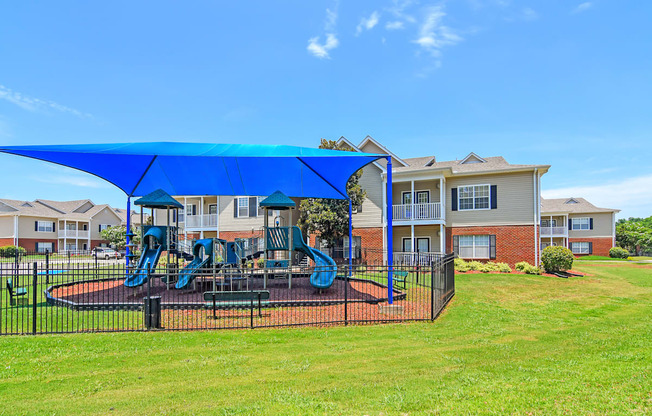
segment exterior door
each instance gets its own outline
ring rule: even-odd
[[[430,252],[430,239],[428,238],[416,238],[416,241],[417,251],[421,253],[425,253]]]

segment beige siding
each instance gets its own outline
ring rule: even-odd
[[[532,171],[490,175],[482,175],[463,177],[452,177],[447,179],[446,184],[446,211],[447,225],[452,227],[461,226],[502,225],[521,225],[534,224],[534,184]],[[459,211],[452,211],[451,190],[460,186],[473,185],[484,185],[482,184],[497,185],[497,209]]]
[[[2,216],[0,219],[0,238],[10,238],[14,236],[14,216]]]
[[[588,213],[586,214],[573,214],[569,215],[569,219],[580,218],[593,218],[593,230],[569,230],[569,238],[579,238],[586,237],[590,238],[603,237],[612,237],[613,233],[613,220],[612,213]]]
[[[365,167],[359,182],[361,186],[366,192],[366,197],[363,203],[361,212],[354,214],[352,219],[354,228],[369,228],[380,227],[382,224],[383,200],[382,202],[383,188],[383,182],[381,176],[381,171],[377,166],[370,164]]]
[[[383,154],[387,154],[387,152],[381,149],[381,148],[374,143],[370,141],[365,144],[365,146],[360,148],[361,151],[368,153]],[[386,159],[382,158],[384,159],[379,159],[378,158],[377,163],[385,168],[387,163]],[[395,163],[395,161],[392,157],[392,163]]]
[[[56,239],[58,235],[59,228],[58,223],[54,232],[41,232],[35,231],[35,221],[57,222],[57,219],[45,218],[34,217],[21,216],[19,219],[19,238],[47,239]]]
[[[93,207],[94,206],[91,202],[87,202],[75,210],[73,211],[79,213],[83,213],[87,211]]]
[[[440,189],[438,188],[439,180],[435,180],[414,181],[414,189],[415,193],[419,191],[430,191],[430,202],[440,202]],[[394,205],[402,204],[402,196],[404,192],[410,192],[412,187],[411,182],[394,182],[392,185],[393,201],[392,199]]]
[[[120,225],[121,221],[109,208],[105,208],[93,217],[90,223],[91,239],[94,240],[100,240],[101,238],[99,230],[99,224],[108,224],[112,226]],[[82,225],[80,222],[80,229],[83,229]]]
[[[439,225],[422,225],[414,227],[415,231],[414,232],[415,239],[419,237],[430,237],[430,252],[440,252],[440,237],[437,235],[440,229]],[[395,226],[393,229],[393,237],[394,251],[398,252],[402,250],[403,246],[402,242],[404,238],[411,238],[411,230],[410,226]]]
[[[258,230],[262,229],[264,223],[262,215],[255,217],[234,217],[234,197],[228,196],[220,196],[219,217],[218,222],[220,231],[245,231]],[[283,217],[287,216],[287,212],[286,214],[282,214]],[[293,215],[297,213],[294,211]]]

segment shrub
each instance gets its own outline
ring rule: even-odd
[[[546,271],[551,273],[556,272],[565,271],[571,268],[574,260],[574,257],[571,251],[567,248],[560,246],[548,246],[542,251],[541,259],[543,267]]]
[[[480,271],[484,264],[478,261],[471,261],[467,263],[470,271]]]
[[[500,271],[499,270],[499,268],[497,264],[492,262],[488,262],[481,265],[478,270],[485,273],[494,272]]]
[[[628,258],[629,254],[628,251],[620,247],[612,247],[609,251],[609,257],[613,258],[624,259]]]
[[[26,254],[26,250],[22,247],[12,246],[14,245],[8,245],[10,246],[6,246],[0,247],[0,256],[3,257],[15,257],[17,253],[18,255],[19,256],[23,256]]]
[[[496,263],[497,271],[498,271],[502,273],[510,273],[513,271],[507,263]]]
[[[541,274],[541,270],[539,267],[533,266],[528,264],[523,270],[524,273],[534,275],[539,275]]]
[[[259,268],[263,268],[264,266],[265,261],[264,258],[261,257],[256,261],[258,269]]]
[[[515,264],[515,269],[518,271],[524,272],[525,269],[529,267],[531,267],[530,264],[524,261],[520,262]]]
[[[455,257],[454,262],[455,271],[460,272],[466,272],[470,270],[467,262],[460,258],[456,258]]]

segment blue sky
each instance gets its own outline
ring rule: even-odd
[[[608,0],[576,1],[459,0],[455,1],[331,1],[170,2],[161,0],[136,2],[5,2],[0,33],[0,144],[47,144],[146,141],[184,141],[238,143],[267,143],[317,146],[320,138],[336,139],[342,135],[356,143],[369,134],[402,157],[435,155],[439,161],[460,158],[473,151],[482,156],[502,155],[510,162],[552,164],[550,172],[543,177],[544,197],[583,196],[598,205],[622,209],[620,217],[652,215],[652,166],[649,161],[652,141],[652,40],[652,3]],[[123,206],[123,193],[93,177],[64,168],[8,155],[0,155],[1,197],[20,199],[82,199]]]

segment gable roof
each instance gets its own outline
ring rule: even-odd
[[[355,151],[360,152],[364,152],[360,149],[345,137],[341,136],[338,140],[338,143],[342,142],[349,146],[350,147]],[[386,167],[380,163],[379,164],[379,160],[376,160],[372,162],[372,164],[378,167],[382,172],[386,172]]]
[[[91,208],[83,212],[75,212],[76,209],[88,202],[93,202],[89,200],[59,201],[46,200],[38,199],[32,202],[6,199],[0,199],[0,204],[10,208],[10,210],[0,211],[0,216],[15,215],[39,217],[54,218],[62,220],[79,221],[88,221],[103,210],[108,209],[120,220],[126,217],[126,210],[122,217],[114,208],[107,204],[93,205]]]
[[[617,209],[603,208],[597,207],[585,199],[576,197],[572,197],[568,198],[546,199],[541,198],[541,211],[543,216],[546,213],[582,213],[621,212]]]
[[[422,157],[406,159],[410,166],[394,168],[393,171],[399,173],[414,171],[435,170],[447,170],[451,173],[458,174],[489,173],[495,171],[513,171],[538,168],[547,170],[551,165],[537,165],[515,164],[510,164],[501,156],[481,158],[485,161],[481,163],[462,163],[458,160],[450,161],[439,161],[432,160],[428,167],[426,165],[432,157]]]
[[[463,159],[459,162],[459,164],[472,163],[486,163],[486,160],[479,156],[473,152],[471,152]]]
[[[357,147],[361,150],[366,144],[371,142],[385,153],[390,156],[402,165],[404,166],[408,166],[408,163],[407,163],[392,152],[387,149],[386,147],[374,139],[368,134],[363,140]]]

